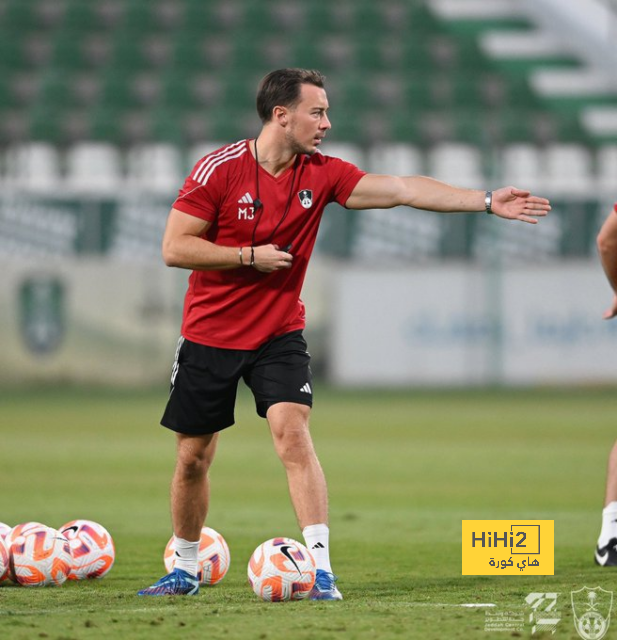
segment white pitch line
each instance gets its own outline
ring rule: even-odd
[[[0,610],[0,616],[33,616],[59,614],[88,613],[125,613],[130,614],[141,613],[173,612],[178,610],[168,605],[163,607],[145,607],[123,608],[103,608],[99,609],[95,612],[84,608],[72,609],[63,608],[47,609],[40,609],[24,611],[6,610]],[[402,607],[412,608],[416,607],[437,608],[452,607],[475,608],[483,608],[496,607],[496,604],[490,603],[440,603],[418,602],[400,602],[396,603],[371,603],[371,608],[375,608],[375,604],[379,608]]]

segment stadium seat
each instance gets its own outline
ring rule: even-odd
[[[188,169],[192,168],[197,161],[210,153],[219,149],[232,141],[211,141],[209,142],[203,142],[194,145],[189,148],[186,155],[187,165]]]
[[[261,24],[260,19],[263,21],[267,15],[263,8],[263,3],[258,3],[256,13],[253,7],[254,3],[246,0],[211,0],[207,3],[202,0],[187,0],[185,14],[184,31],[197,37],[208,38],[212,35],[217,34],[228,36],[240,33],[246,33],[245,29],[249,26],[254,29],[260,28]],[[257,20],[253,23],[249,22],[252,18]]]
[[[78,142],[66,151],[66,186],[74,192],[97,192],[116,193],[122,181],[122,159],[118,148],[110,143],[100,142]]]
[[[277,31],[279,30],[289,34],[295,34],[301,32],[306,28],[307,20],[307,3],[303,3],[296,0],[278,0],[267,4],[265,11],[269,19],[270,24],[274,25]]]
[[[110,142],[119,146],[126,146],[127,140],[123,137],[122,124],[124,111],[120,109],[97,104],[90,111],[90,132],[89,137],[93,140]]]
[[[62,30],[75,36],[98,31],[103,27],[108,28],[111,26],[116,26],[122,14],[122,4],[110,2],[96,3],[83,2],[83,0],[70,0],[65,4],[66,8],[62,26]],[[108,11],[106,15],[98,10],[100,5],[104,5],[117,8],[113,14]],[[116,19],[114,23],[104,22],[104,16],[116,15]]]
[[[178,147],[172,144],[164,143],[147,143],[131,148],[127,153],[127,178],[130,185],[150,192],[170,194],[175,192],[181,185],[185,176],[185,165]]]
[[[429,174],[434,177],[449,183],[468,188],[478,188],[487,183],[483,171],[481,150],[476,146],[462,143],[448,143],[444,142],[436,145],[429,150],[427,158]]]
[[[16,108],[14,109],[8,109],[0,110],[0,144],[13,144],[25,141],[29,139],[29,120],[23,109]]]
[[[0,68],[13,71],[20,70],[39,70],[45,68],[52,56],[52,45],[51,38],[47,32],[30,32],[16,33],[12,31],[10,26],[0,24]]]
[[[53,109],[57,108],[64,109],[70,109],[74,108],[83,101],[87,103],[92,102],[97,98],[97,87],[88,87],[93,90],[90,94],[85,89],[81,94],[78,90],[78,80],[71,74],[59,71],[54,73],[49,73],[44,76],[40,89],[40,97],[47,108]]]
[[[373,145],[369,150],[367,154],[367,161],[368,171],[375,173],[399,175],[417,175],[423,173],[423,156],[419,148],[409,144],[395,143]]]
[[[365,155],[361,148],[357,144],[325,141],[321,148],[322,153],[340,158],[361,168],[365,165]]]
[[[148,32],[165,31],[168,27],[173,29],[174,23],[167,23],[162,12],[158,11],[159,3],[148,0],[132,0],[124,3],[124,14],[120,24],[121,29],[126,33],[137,34],[142,34]]]
[[[577,194],[582,195],[592,192],[594,188],[594,181],[592,171],[592,156],[590,150],[582,145],[571,143],[567,144],[559,143],[554,143],[547,146],[544,152],[544,159],[546,170],[546,189],[553,193],[573,195]]]
[[[162,77],[162,88],[161,103],[168,107],[191,109],[217,108],[222,104],[224,93],[224,84],[217,73],[193,71],[187,72],[174,69]]]
[[[75,34],[66,30],[61,30],[53,39],[51,58],[52,68],[62,71],[67,70],[87,70],[96,73],[96,69],[98,69],[110,61],[112,50],[112,44],[109,37],[97,33]]]
[[[40,83],[38,74],[23,72],[9,72],[0,74],[0,108],[15,108],[22,107],[32,102],[39,92]]]
[[[616,191],[617,171],[617,144],[605,144],[598,149],[596,157],[597,175],[597,181],[598,187],[608,198],[617,199]]]
[[[134,108],[154,105],[158,103],[162,92],[159,74],[145,70],[137,71],[123,69],[119,71],[115,70],[106,73],[102,78],[101,95],[101,104],[111,108]]]
[[[542,150],[534,144],[528,143],[515,143],[505,146],[502,151],[500,159],[501,169],[501,182],[534,191],[544,187],[546,183],[545,174],[545,165]]]
[[[20,33],[37,30],[45,29],[55,25],[63,18],[64,8],[61,3],[52,3],[41,0],[10,0],[5,4],[3,16],[3,22],[10,25]]]
[[[6,178],[7,184],[16,188],[38,191],[48,191],[57,189],[60,183],[60,158],[58,150],[54,145],[42,142],[30,142],[16,145],[9,148],[6,154]]]

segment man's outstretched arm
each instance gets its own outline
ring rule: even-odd
[[[485,211],[486,191],[459,188],[429,177],[421,176],[404,177],[373,174],[366,174],[357,184],[346,203],[348,209],[369,209],[390,208],[403,205],[415,208],[440,212],[478,212]],[[527,222],[533,224],[537,223],[537,218],[546,216],[551,207],[548,199],[532,195],[527,191],[508,186],[492,191],[491,200],[491,212],[499,217]]]

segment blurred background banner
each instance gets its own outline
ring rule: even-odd
[[[568,263],[564,265],[532,266],[502,269],[496,272],[465,264],[399,269],[378,269],[362,267],[344,267],[334,275],[332,348],[331,359],[333,380],[344,385],[377,386],[491,385],[506,384],[525,385],[586,382],[595,383],[614,379],[614,354],[617,347],[617,325],[598,320],[607,298],[600,268],[596,265]]]
[[[484,189],[513,184],[553,199],[553,213],[534,227],[481,215],[445,216],[405,209],[351,212],[332,204],[326,212],[304,292],[308,315],[307,335],[317,375],[344,385],[460,385],[616,382],[617,368],[610,365],[615,329],[600,318],[612,295],[598,266],[594,237],[617,197],[617,1],[608,0],[205,0],[0,0],[0,312],[1,384],[70,382],[141,386],[166,384],[173,356],[188,273],[163,267],[159,247],[167,213],[186,174],[200,157],[226,143],[258,134],[260,125],[253,106],[257,83],[270,69],[288,66],[316,67],[326,74],[333,127],[322,150],[375,173],[427,174],[461,186]]]
[[[0,370],[0,384],[41,383],[101,384],[131,387],[164,383],[170,374],[178,334],[181,299],[179,292],[184,284],[177,281],[178,274],[158,264],[138,265],[108,259],[86,258],[72,259],[16,261],[2,264],[2,284],[0,288],[0,330],[2,337],[2,366]]]

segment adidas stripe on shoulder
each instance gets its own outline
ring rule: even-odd
[[[246,140],[241,141],[228,145],[217,151],[209,154],[202,159],[195,167],[190,177],[195,181],[203,185],[207,184],[208,180],[217,167],[227,162],[243,155],[247,151]]]

